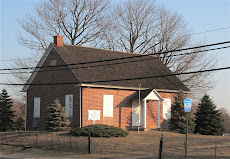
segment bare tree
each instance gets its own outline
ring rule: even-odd
[[[222,108],[220,109],[221,115],[222,123],[224,127],[225,131],[225,132],[230,133],[230,115],[228,111],[224,108]]]
[[[36,15],[28,14],[25,18],[20,20],[19,22],[22,28],[28,35],[19,35],[19,41],[26,47],[37,50],[43,50],[47,48],[49,43],[52,42],[52,36],[59,34],[64,36],[64,42],[73,45],[81,45],[88,44],[92,46],[108,49],[142,54],[159,53],[165,52],[167,53],[157,55],[174,73],[178,73],[190,71],[208,69],[213,67],[216,62],[214,57],[208,57],[203,53],[180,56],[170,56],[178,53],[175,50],[185,47],[192,46],[191,33],[183,19],[183,17],[176,12],[170,11],[158,4],[153,0],[138,0],[120,1],[117,6],[110,6],[111,12],[108,12],[109,4],[109,0],[45,0],[35,6]],[[214,83],[210,73],[204,73],[200,74],[195,74],[179,76],[180,79],[192,90],[200,93],[206,91],[212,87]],[[21,67],[19,62],[19,65],[14,65]]]
[[[148,1],[135,1],[135,3],[131,3],[126,1],[118,5],[114,10],[112,14],[110,19],[107,19],[108,26],[107,30],[105,30],[103,38],[102,38],[99,46],[104,48],[124,51],[134,53],[132,52],[143,53],[146,51],[147,44],[156,36],[155,30],[156,32],[156,25],[155,21],[157,17],[156,6]]]
[[[47,49],[49,43],[53,41],[52,38],[55,35],[64,35],[65,43],[73,45],[82,45],[93,41],[98,38],[104,27],[102,27],[103,21],[106,17],[108,15],[104,13],[109,5],[109,0],[44,0],[35,6],[36,15],[29,14],[28,13],[24,19],[19,20],[19,23],[24,31],[27,33],[27,37],[25,34],[19,35],[19,42],[25,46],[31,49],[42,50]]]
[[[216,55],[210,55],[208,56],[206,52],[193,53],[191,52],[194,52],[203,51],[199,49],[194,49],[190,52],[186,51],[185,53],[192,53],[190,55],[177,56],[173,58],[171,58],[171,62],[166,65],[175,73],[181,73],[195,71],[200,71],[202,70],[215,68],[217,62],[215,56]],[[193,91],[195,92],[193,96],[193,98],[195,98],[201,96],[205,93],[211,89],[213,89],[215,86],[216,81],[213,78],[213,72],[205,72],[201,73],[189,74],[179,76],[179,77],[184,84]]]
[[[38,62],[40,59],[38,55],[36,54],[31,54],[31,56],[30,58],[26,58],[18,57],[12,61],[11,68],[19,68],[23,67],[24,68],[28,68],[35,67]],[[11,71],[11,74],[12,72],[14,78],[8,78],[7,83],[26,83],[26,82],[30,76],[33,70],[34,69],[22,69],[24,70],[19,69],[16,69]],[[10,86],[10,87],[15,93],[14,92],[15,96],[14,99],[15,101],[20,103],[25,101],[26,99],[25,93],[20,91],[22,90],[22,86]]]
[[[108,9],[110,2],[109,0],[44,0],[35,5],[35,14],[27,14],[25,18],[19,20],[19,23],[22,29],[22,33],[18,37],[19,41],[22,45],[35,51],[33,55],[31,55],[31,59],[27,59],[19,58],[13,61],[12,67],[35,67],[39,59],[34,57],[34,55],[40,56],[43,51],[47,49],[50,42],[53,42],[53,36],[58,35],[64,35],[64,43],[74,45],[83,45],[95,41],[100,35],[105,26],[103,22],[105,18],[109,15],[104,12]],[[18,83],[25,83],[27,80],[30,74],[22,73],[18,73],[22,71],[20,70],[12,71],[14,77],[7,82]],[[24,93],[18,93],[22,86],[18,87],[12,87],[15,91],[18,96],[22,99],[24,98]]]
[[[175,50],[185,47],[192,46],[191,33],[184,21],[182,16],[175,12],[167,10],[163,6],[159,5],[154,1],[146,0],[139,1],[140,0],[124,1],[118,4],[112,15],[113,20],[108,19],[107,24],[110,27],[104,30],[104,36],[100,40],[97,46],[108,49],[131,52],[131,53],[150,54],[165,52],[162,54],[156,54],[157,57],[175,73],[180,73],[192,71],[196,71],[213,68],[216,63],[215,57],[211,56],[208,56],[204,53],[193,54],[181,56],[171,56],[178,54]],[[212,73],[201,73],[199,74],[195,74],[179,76],[180,79],[192,90],[199,94],[205,92],[213,87],[215,83],[211,77]],[[202,51],[201,49],[190,51]]]
[[[123,1],[117,5],[112,15],[112,20],[107,18],[107,22],[109,27],[105,32],[101,43],[100,47],[125,51],[129,52],[134,53],[146,54],[156,52],[171,51],[182,47],[188,45],[190,38],[189,31],[181,16],[174,12],[168,11],[162,6],[156,5],[155,1],[145,0],[142,1],[134,0],[129,2]]]

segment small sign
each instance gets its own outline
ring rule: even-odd
[[[191,110],[192,105],[192,101],[190,99],[186,99],[185,101],[184,99],[184,106],[185,112],[190,112]]]
[[[99,120],[100,120],[100,110],[88,110],[88,120],[94,120],[92,121]]]

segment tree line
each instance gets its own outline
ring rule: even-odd
[[[230,114],[225,110],[224,112],[216,109],[216,107],[212,100],[210,99],[209,95],[204,95],[200,101],[195,111],[191,111],[188,116],[189,116],[188,120],[189,130],[190,133],[197,133],[205,135],[223,135],[224,132],[230,132],[230,128],[229,124],[225,124],[230,122]],[[180,91],[178,96],[176,98],[175,96],[175,101],[171,108],[171,119],[169,120],[169,124],[170,130],[175,131],[182,133],[185,133],[186,129],[186,119],[184,107],[184,101],[186,96],[184,92]]]

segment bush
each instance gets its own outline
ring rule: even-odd
[[[90,136],[95,137],[124,137],[128,135],[128,134],[129,133],[122,129],[117,127],[111,126],[100,124],[93,124],[95,125],[91,125],[80,128],[78,128],[70,130],[70,134],[77,136],[88,136],[90,132]]]
[[[50,131],[62,131],[69,130],[68,124],[69,126],[70,122],[67,116],[66,117],[65,107],[63,107],[60,103],[60,101],[56,99],[52,105],[47,107],[48,109],[48,115],[46,119],[46,129]]]

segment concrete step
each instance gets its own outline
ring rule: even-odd
[[[145,128],[143,127],[139,127],[139,131],[151,131],[152,129]],[[136,126],[132,126],[134,127],[129,128],[129,131],[138,131],[138,127]]]

